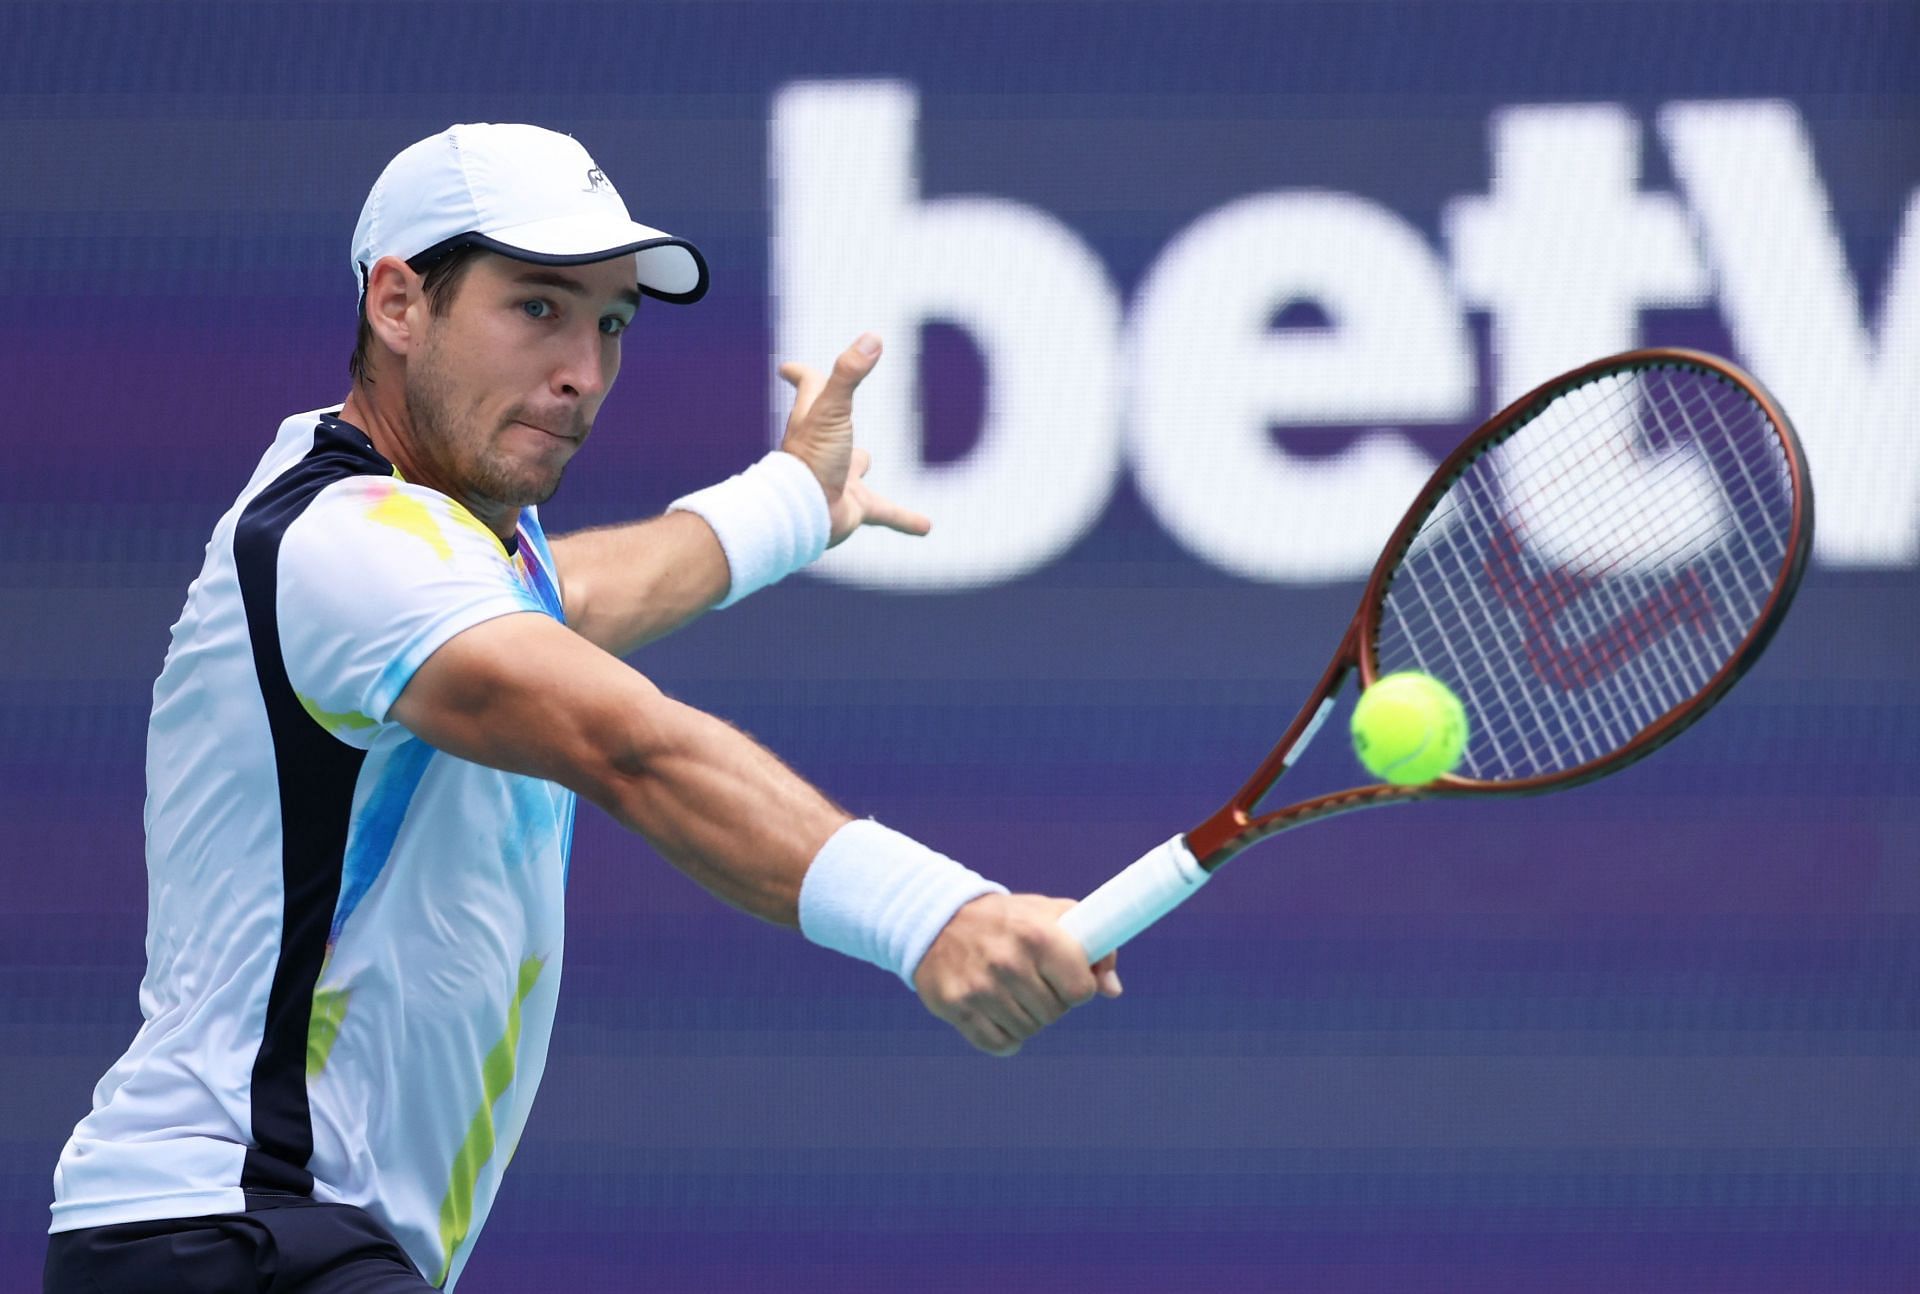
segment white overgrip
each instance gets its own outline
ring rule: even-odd
[[[1114,876],[1061,917],[1061,925],[1081,943],[1091,965],[1139,934],[1198,890],[1211,874],[1200,866],[1185,843],[1184,835],[1175,835]]]

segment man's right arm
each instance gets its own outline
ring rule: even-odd
[[[802,883],[824,847],[852,818],[751,739],[719,719],[668,698],[644,676],[545,615],[516,613],[487,620],[450,638],[418,667],[390,711],[390,716],[438,749],[474,762],[563,784],[598,805],[709,891],[761,918],[792,927],[800,924]],[[965,904],[926,949],[915,983],[928,1007],[982,1049],[1001,1055],[1094,993],[1096,982],[1077,945],[1056,923],[1061,900],[990,893]]]
[[[420,666],[394,705],[390,715],[439,750],[485,765],[557,782],[581,794],[649,842],[709,891],[748,912],[778,924],[797,925],[799,883],[809,861],[849,817],[757,743],[715,717],[670,699],[641,674],[546,616],[526,614],[495,618],[454,636]]]

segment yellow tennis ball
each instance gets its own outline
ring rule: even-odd
[[[1469,728],[1464,708],[1456,695],[1442,683],[1427,674],[1406,671],[1381,677],[1363,693],[1350,718],[1355,753],[1371,773],[1396,785],[1418,785],[1431,781],[1457,768],[1465,751]]]

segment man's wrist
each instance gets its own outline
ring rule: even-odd
[[[797,456],[775,449],[739,475],[673,501],[667,511],[689,511],[703,518],[719,541],[729,567],[729,590],[718,606],[726,607],[810,564],[825,552],[830,534],[830,518],[825,493],[813,471]]]
[[[849,821],[822,846],[803,879],[799,902],[800,927],[810,941],[893,971],[911,988],[919,962],[960,907],[986,894],[1006,894],[1007,889],[903,834],[870,819]]]

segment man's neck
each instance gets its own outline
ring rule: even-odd
[[[404,408],[390,409],[379,399],[375,389],[356,379],[339,415],[340,419],[365,433],[377,452],[394,465],[406,480],[424,484],[434,484],[412,451],[411,425]]]

